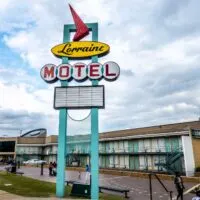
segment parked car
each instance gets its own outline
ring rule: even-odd
[[[36,164],[44,164],[47,162],[43,160],[33,159],[32,159],[30,160],[25,161],[22,163],[26,165],[27,164],[33,165]]]

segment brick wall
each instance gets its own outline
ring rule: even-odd
[[[198,139],[192,138],[193,151],[194,153],[195,167],[200,167],[200,139]]]
[[[57,135],[53,135],[46,137],[46,144],[51,143],[57,143]]]
[[[40,137],[39,138],[35,137],[18,137],[17,142],[19,144],[45,144],[46,137],[42,137],[44,138]]]

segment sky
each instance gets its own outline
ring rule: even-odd
[[[115,82],[100,81],[99,84],[105,85],[105,109],[99,110],[99,132],[103,132],[164,124],[198,120],[200,115],[200,23],[199,0],[131,0],[127,1],[115,0],[68,0],[5,0],[0,2],[0,135],[18,135],[32,129],[47,128],[49,135],[58,133],[58,121],[59,111],[53,109],[54,87],[60,85],[59,81],[49,85],[40,78],[40,70],[46,63],[61,64],[62,60],[54,56],[50,50],[53,46],[62,43],[64,24],[72,24],[73,20],[68,5],[70,3],[85,23],[99,22],[99,41],[110,45],[110,53],[106,56],[99,58],[99,62],[114,61],[120,66],[120,76]],[[90,117],[80,122],[71,120],[71,118],[78,120],[85,118],[90,113],[89,109],[82,111],[69,111],[68,130],[71,134],[80,133],[86,133],[90,128]],[[68,85],[78,84],[73,81]],[[88,84],[88,82],[80,85]]]

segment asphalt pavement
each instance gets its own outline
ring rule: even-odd
[[[119,176],[104,174],[100,174],[99,179],[99,184],[102,186],[109,186],[119,188],[129,189],[130,190],[129,194],[130,200],[150,200],[150,197],[149,180],[144,178],[131,177],[127,176]],[[20,170],[24,172],[24,176],[26,176],[41,180],[52,182],[56,182],[56,177],[49,176],[49,172],[47,168],[44,168],[44,172],[42,177],[40,174],[41,170],[40,168],[32,167],[21,167]],[[169,193],[167,193],[161,185],[156,179],[152,179],[152,186],[153,200],[169,200]],[[79,175],[78,171],[66,171],[65,178],[67,180],[75,180],[83,183],[87,182],[85,180],[86,174],[85,172],[81,172],[81,176],[79,179]],[[173,191],[173,196],[175,200],[176,193],[176,190],[173,181],[164,180],[163,183],[169,191]],[[184,183],[186,190],[192,187],[198,183]],[[194,195],[192,194],[186,194],[188,195],[184,195],[184,200],[191,200]],[[123,194],[105,191],[102,192],[111,193],[123,196]]]

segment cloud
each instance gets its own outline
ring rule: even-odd
[[[0,135],[5,134],[9,136],[18,135],[21,131],[24,133],[27,131],[32,130],[38,128],[42,128],[44,127],[52,130],[52,132],[57,133],[57,121],[55,117],[50,115],[47,115],[41,112],[29,112],[26,110],[22,110],[18,111],[10,109],[0,109],[1,114],[0,119]],[[49,119],[47,118],[51,118],[51,121],[55,123],[50,125],[46,119]]]
[[[105,110],[100,110],[100,132],[105,131],[155,125],[165,123],[172,123],[198,119],[200,102],[199,91],[199,76],[200,26],[198,6],[199,0],[168,1],[152,0],[154,1],[137,0],[124,2],[117,0],[106,1],[102,0],[73,0],[69,1],[85,22],[99,22],[99,40],[110,45],[110,52],[107,56],[100,58],[99,62],[113,61],[119,64],[121,71],[120,77],[114,82],[102,81],[98,84],[105,84]],[[66,1],[40,0],[29,1],[21,0],[20,4],[13,0],[8,0],[0,5],[1,16],[0,21],[0,39],[9,50],[19,56],[22,67],[17,67],[13,74],[13,65],[19,66],[19,59],[16,63],[13,57],[12,68],[7,58],[0,68],[0,111],[4,112],[5,122],[4,127],[18,127],[11,123],[12,119],[6,117],[6,113],[13,111],[13,118],[21,124],[23,120],[27,122],[27,127],[32,127],[32,124],[48,128],[49,134],[56,132],[58,123],[58,111],[53,110],[53,88],[61,83],[49,85],[42,81],[39,74],[41,67],[47,63],[61,64],[61,60],[54,57],[50,51],[51,47],[62,42],[63,32],[63,24],[73,23]],[[81,128],[77,130],[78,124],[71,121],[69,125],[74,131],[87,132],[88,128],[88,122],[80,124]],[[73,81],[70,85],[77,85]],[[38,117],[40,123],[35,122]]]

